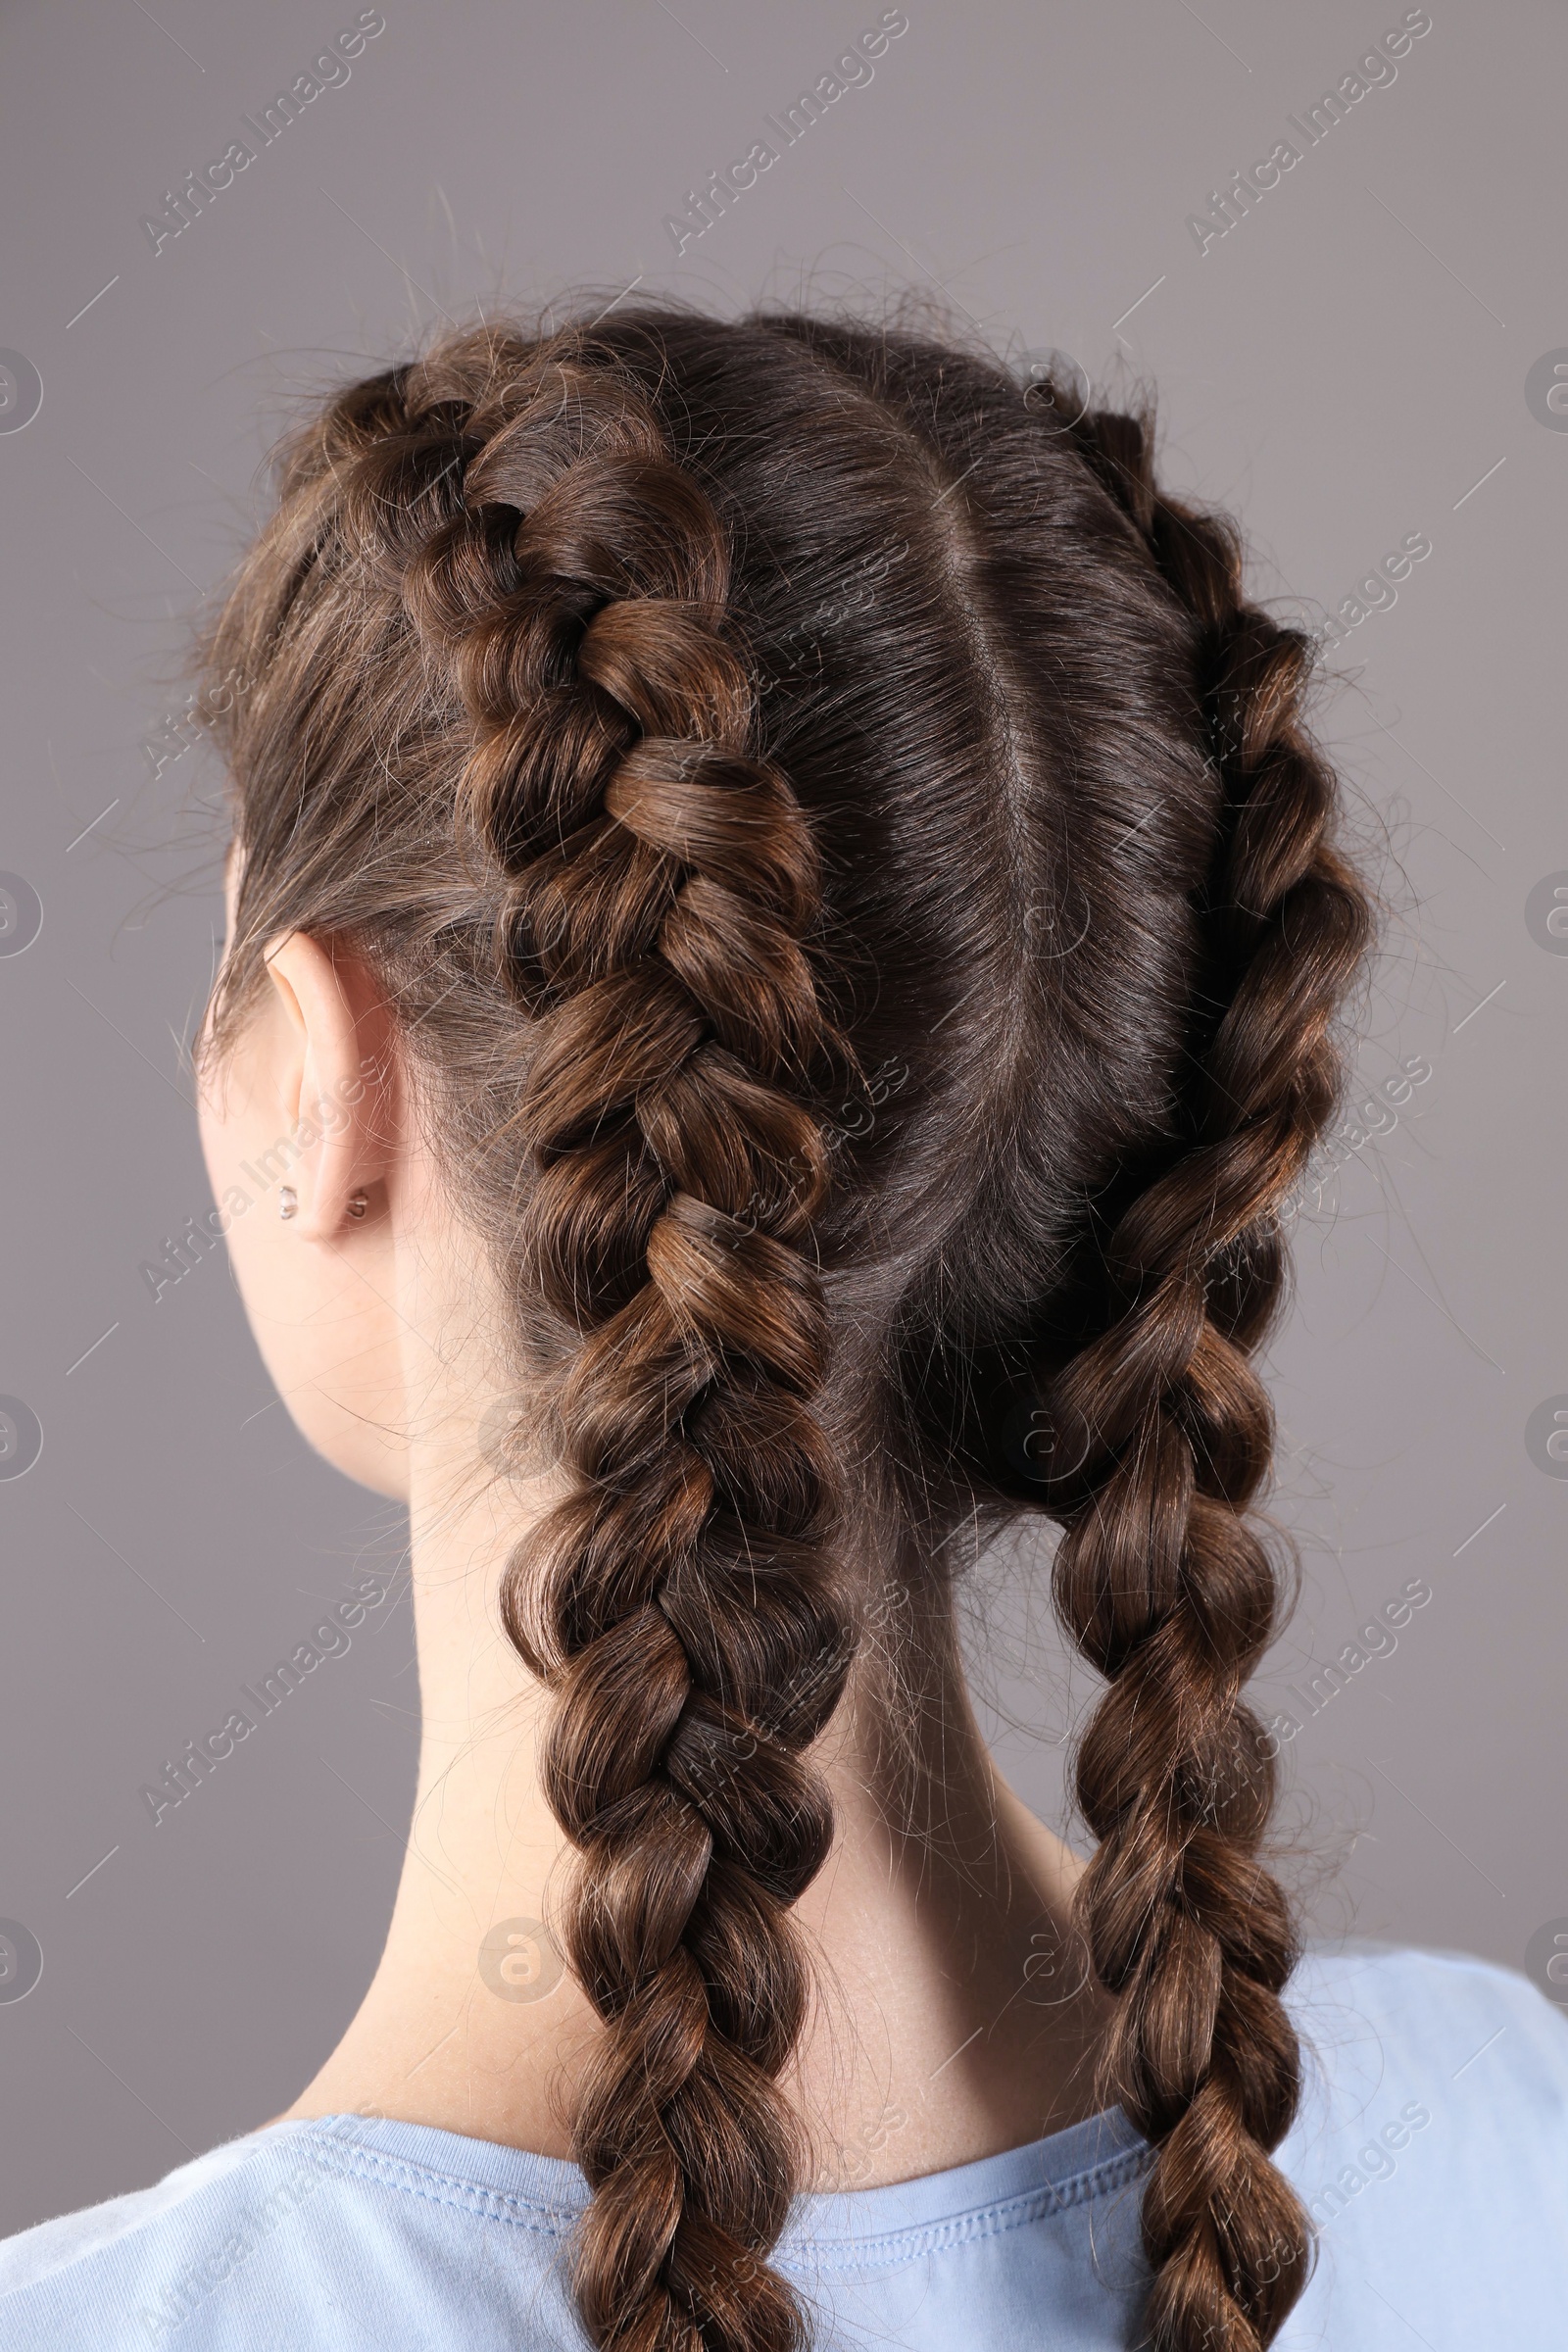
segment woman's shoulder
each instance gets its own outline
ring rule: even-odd
[[[557,2258],[569,2220],[539,2188],[544,2173],[564,2170],[510,2150],[486,2149],[496,2180],[462,2160],[477,2144],[416,2128],[350,2116],[267,2127],[183,2165],[154,2185],[32,2227],[0,2243],[0,2341],[8,2352],[122,2352],[168,2343],[177,2352],[251,2352],[261,2342],[330,2352],[446,2341],[459,2310],[474,2351],[581,2344],[569,2319]]]
[[[50,2325],[70,2324],[99,2329],[105,2345],[159,2343],[197,2309],[203,2282],[219,2283],[241,2257],[240,2231],[253,2246],[297,2200],[309,2175],[291,2158],[288,2133],[275,2128],[228,2141],[170,2173],[154,2184],[38,2224],[0,2242],[0,2306],[5,2343],[22,2347],[45,2343]]]
[[[1500,2120],[1534,2115],[1544,2121],[1568,2122],[1568,2010],[1551,2003],[1519,1972],[1468,1953],[1360,1941],[1307,1945],[1286,1997],[1303,2043],[1306,2089],[1304,2112],[1311,2114],[1315,2097],[1339,2111],[1401,2082],[1438,2088],[1444,2105],[1481,2104]]]
[[[1303,2046],[1303,2093],[1299,2117],[1278,2154],[1317,2229],[1317,2271],[1281,2342],[1452,2343],[1507,2340],[1515,2352],[1558,2345],[1568,2272],[1568,2016],[1512,1970],[1460,1953],[1357,1943],[1306,1951],[1288,1998]]]

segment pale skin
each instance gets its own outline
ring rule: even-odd
[[[296,933],[270,945],[268,989],[227,1057],[203,1073],[202,1143],[219,1202],[300,1119],[304,1148],[285,1173],[299,1206],[284,1220],[276,1184],[228,1228],[235,1274],[263,1358],[304,1436],[345,1476],[408,1505],[422,1736],[413,1828],[383,1954],[357,2015],[287,2119],[366,2111],[561,2158],[569,2155],[573,2087],[598,2022],[568,1973],[539,2000],[497,1998],[478,1971],[479,1943],[498,1921],[550,1919],[573,1856],[540,1789],[536,1748],[550,1701],[502,1633],[496,1595],[508,1551],[559,1491],[550,1472],[501,1479],[483,1466],[484,1416],[514,1385],[497,1367],[495,1292],[416,1119],[394,1029],[370,972],[342,948]],[[812,1955],[817,1995],[786,2087],[807,2128],[812,2185],[864,2187],[940,2171],[1028,2142],[1097,2110],[1093,2048],[1104,2019],[1070,1926],[1070,1900],[1083,1863],[1028,1811],[996,1772],[956,1668],[902,1733],[928,1746],[930,1799],[915,1824],[901,1819],[874,1703],[842,1707],[815,1755],[832,1790],[838,1829],[829,1860],[796,1908]]]

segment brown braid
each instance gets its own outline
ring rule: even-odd
[[[1165,2352],[1248,2352],[1273,2338],[1306,2273],[1302,2209],[1271,2162],[1298,2095],[1288,1909],[1261,1861],[1272,1771],[1241,1690],[1278,1617],[1275,1571],[1248,1512],[1270,1459],[1270,1409],[1250,1361],[1283,1292],[1280,1208],[1331,1112],[1340,1073],[1331,1028],[1366,937],[1365,902],[1331,844],[1336,789],[1298,716],[1308,647],[1245,601],[1235,534],[1155,490],[1144,426],[1100,413],[1067,430],[997,363],[941,339],[783,315],[721,322],[654,305],[546,338],[487,327],[343,393],[288,446],[278,513],[246,562],[207,650],[246,855],[215,1042],[259,990],[266,941],[290,927],[353,937],[377,966],[433,1107],[436,1148],[492,1252],[570,1493],[505,1574],[507,1631],[556,1693],[545,1784],[580,1858],[564,1925],[572,1964],[604,2025],[574,2130],[594,2197],[579,2246],[578,2305],[595,2343],[648,2352],[785,2352],[802,2318],[768,2260],[799,2174],[782,2074],[801,2028],[807,1981],[787,1911],[827,1851],[829,1808],[804,1754],[840,1698],[872,1562],[919,1603],[888,1621],[940,1628],[958,1550],[1032,1509],[1059,1517],[1058,1605],[1107,1686],[1079,1751],[1079,1798],[1100,1845],[1083,1886],[1089,1949],[1114,2003],[1110,2081],[1156,2152],[1144,2206],[1153,2341]],[[900,1071],[874,1117],[837,1112],[844,1071]],[[1020,1458],[1006,1435],[1044,1399],[1051,1444]]]
[[[520,1245],[540,1293],[582,1335],[557,1408],[575,1488],[512,1564],[503,1598],[508,1633],[559,1700],[543,1765],[549,1801],[582,1856],[564,1924],[571,1963],[605,2025],[575,2122],[575,2153],[595,2193],[578,2255],[579,2306],[595,2343],[640,2351],[794,2345],[800,2332],[793,2299],[760,2263],[782,2228],[794,2167],[791,2122],[774,2084],[803,2022],[806,1974],[785,1913],[825,1858],[832,1828],[825,1791],[800,1755],[835,1703],[850,1654],[822,1560],[836,1472],[811,1411],[828,1351],[819,1277],[798,1243],[825,1188],[827,1152],[816,1118],[787,1092],[818,1064],[823,1026],[801,939],[818,905],[816,852],[785,776],[752,750],[753,682],[724,633],[729,553],[718,519],[633,386],[567,348],[511,387],[518,412],[466,467],[463,512],[429,538],[404,586],[410,613],[445,659],[475,733],[459,799],[508,887],[500,935],[537,1029],[514,1118],[538,1167]],[[804,1707],[779,1701],[826,1645],[838,1659]]]
[[[1269,1400],[1249,1359],[1276,1309],[1283,1282],[1280,1211],[1336,1102],[1341,1066],[1329,1030],[1365,946],[1364,900],[1328,839],[1334,779],[1305,741],[1298,713],[1310,647],[1245,600],[1235,531],[1157,493],[1147,425],[1099,412],[1074,428],[1084,458],[1142,533],[1161,572],[1195,618],[1194,669],[1225,792],[1226,816],[1205,914],[1213,933],[1212,960],[1194,1041],[1190,1146],[1116,1218],[1103,1247],[1121,1312],[1054,1381],[1051,1411],[1063,1461],[1090,1491],[1072,1511],[1054,1564],[1057,1606],[1076,1642],[1109,1684],[1078,1750],[1078,1800],[1101,1844],[1080,1892],[1095,1968],[1119,2002],[1107,2064],[1126,2112],[1160,2151],[1143,2206],[1145,2245],[1156,2275],[1149,2321],[1155,2346],[1248,2352],[1272,2340],[1306,2279],[1310,2228],[1297,2193],[1267,2160],[1295,2117],[1300,2083],[1298,2039],[1280,1999],[1298,1953],[1286,1901],[1257,1855],[1275,1796],[1272,1756],[1239,1692],[1278,1625],[1276,1570],[1245,1512],[1269,1469],[1273,1433]]]

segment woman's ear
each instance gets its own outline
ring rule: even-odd
[[[283,1082],[285,1107],[292,1121],[297,1154],[287,1177],[297,1196],[295,1232],[303,1240],[331,1241],[353,1230],[364,1209],[351,1216],[350,1203],[387,1177],[399,1138],[390,1012],[374,977],[361,958],[296,930],[267,949],[264,960],[290,1033]]]

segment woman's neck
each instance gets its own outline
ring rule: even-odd
[[[867,2185],[946,2169],[1033,2139],[1092,2113],[1099,2104],[1092,2062],[1104,2018],[1069,1921],[1079,1862],[999,1780],[977,1729],[956,1658],[928,1661],[925,1686],[894,1709],[847,1700],[820,1744],[819,1763],[833,1793],[837,1827],[831,1856],[794,1910],[811,1955],[815,1997],[788,2085],[809,2138],[814,2185]],[[386,1946],[365,1999],[341,2041],[287,2117],[366,2111],[560,2157],[568,2155],[574,2090],[598,2026],[562,1962],[552,1925],[573,1857],[539,1786],[539,1743],[551,1704],[501,1633],[495,1605],[499,1567],[521,1529],[514,1487],[459,1503],[422,1503],[416,1476],[412,1562],[423,1732],[415,1814]]]

